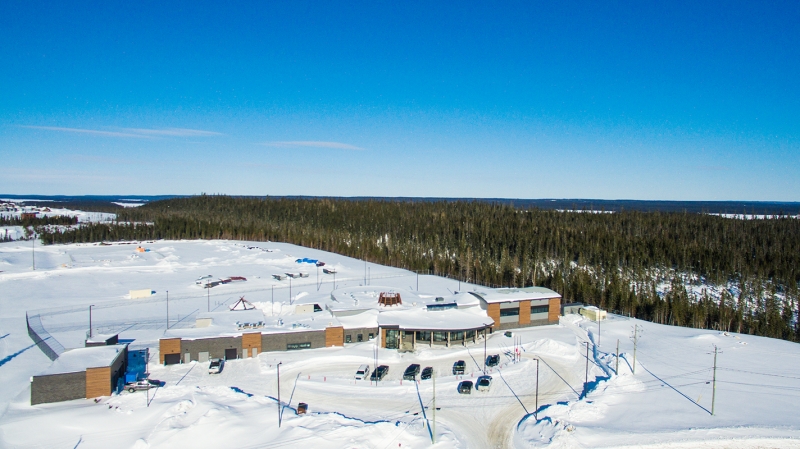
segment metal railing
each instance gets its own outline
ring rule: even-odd
[[[30,337],[43,353],[52,360],[54,360],[65,351],[65,348],[53,337],[45,330],[41,322],[41,317],[37,314],[30,318],[26,311],[26,321],[28,333]]]

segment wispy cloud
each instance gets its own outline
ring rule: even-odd
[[[150,136],[125,132],[109,131],[75,128],[59,127],[43,126],[21,125],[22,128],[45,130],[63,132],[78,133],[102,136],[115,137],[147,138]]]
[[[151,129],[139,128],[117,128],[113,130],[102,130],[78,128],[26,125],[21,125],[22,128],[35,129],[62,132],[78,133],[101,136],[112,137],[141,138],[166,137],[195,137],[218,136],[223,134],[210,131],[191,129],[179,128]]]
[[[364,148],[344,143],[324,141],[274,141],[272,142],[265,142],[264,145],[268,146],[289,148],[290,147],[296,147],[325,148],[334,149],[353,150],[362,151],[366,149]]]
[[[127,132],[146,135],[167,136],[195,137],[212,136],[219,136],[224,135],[221,133],[210,131],[192,129],[178,128],[154,129],[128,128],[122,128],[122,131]]]

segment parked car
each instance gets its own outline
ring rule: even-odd
[[[425,367],[422,371],[420,377],[421,380],[426,380],[431,379],[433,372],[433,368],[431,367]]]
[[[366,379],[369,375],[370,369],[369,365],[361,365],[357,370],[355,375],[355,379],[357,380],[361,380]]]
[[[218,374],[223,370],[225,362],[223,359],[217,359],[219,358],[215,359],[211,359],[209,366],[209,371],[208,369],[209,374]]]
[[[388,366],[384,365],[380,365],[373,371],[371,377],[370,375],[370,380],[373,381],[381,380],[388,374],[389,368]]]
[[[470,394],[473,386],[473,382],[471,381],[463,381],[459,383],[458,388],[458,393],[463,394]]]
[[[500,356],[497,354],[493,355],[491,355],[487,356],[486,362],[486,366],[489,367],[493,367],[498,365],[500,360]]]
[[[420,373],[420,365],[418,364],[412,364],[408,366],[403,375],[403,379],[406,380],[415,380],[417,375]]]
[[[141,390],[147,390],[153,388],[160,387],[162,383],[158,380],[150,379],[144,379],[132,382],[125,385],[125,389],[131,393]]]
[[[462,360],[458,360],[460,361],[455,362],[452,369],[452,372],[454,375],[463,374],[465,373],[466,365],[464,361]]]
[[[492,377],[484,375],[485,376],[479,376],[476,381],[475,386],[476,391],[489,391],[491,386],[492,381]]]

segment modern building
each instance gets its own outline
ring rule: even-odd
[[[361,286],[338,289],[329,295],[306,296],[289,307],[292,312],[272,317],[268,311],[235,306],[233,310],[198,314],[195,328],[169,330],[160,341],[160,362],[166,364],[206,361],[212,358],[231,359],[253,357],[262,352],[322,348],[378,339],[381,347],[406,351],[413,350],[420,346],[447,346],[472,344],[495,330],[533,326],[557,323],[561,310],[561,296],[549,289],[538,287],[483,290],[471,292],[459,292],[447,297],[437,297],[401,289],[376,286]]]
[[[124,377],[127,354],[127,345],[121,344],[113,344],[80,348],[67,351],[60,355],[44,372],[31,378],[31,405],[85,398],[93,398],[103,396],[110,396],[118,384],[119,380]]]
[[[493,330],[500,330],[557,323],[561,313],[561,295],[552,290],[542,287],[527,287],[525,288],[507,288],[469,292],[480,300],[481,308],[486,311],[487,315],[494,320]]]

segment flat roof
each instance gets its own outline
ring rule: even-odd
[[[495,321],[479,308],[472,309],[451,309],[435,311],[420,309],[389,311],[378,314],[378,323],[381,327],[392,326],[397,326],[401,329],[410,330],[451,331],[477,329],[493,325]]]
[[[543,287],[527,287],[523,288],[504,288],[488,290],[482,290],[470,292],[473,295],[477,296],[488,303],[515,302],[526,300],[536,300],[557,298],[561,298],[561,295],[550,289]]]
[[[64,352],[45,370],[39,374],[39,376],[82,372],[88,368],[107,367],[112,365],[114,361],[127,345],[123,344],[114,345],[100,346],[72,349]]]

